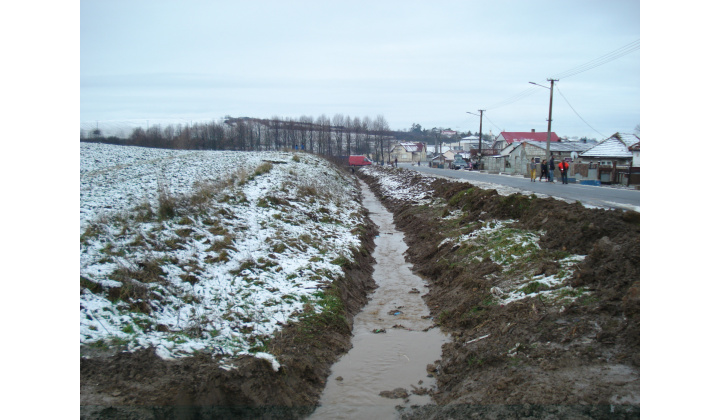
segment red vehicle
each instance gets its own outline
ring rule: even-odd
[[[359,166],[372,165],[372,161],[366,157],[361,155],[352,155],[350,156],[349,157],[349,165],[352,166]]]

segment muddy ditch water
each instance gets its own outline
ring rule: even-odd
[[[375,249],[373,255],[376,261],[373,277],[378,287],[370,297],[370,302],[354,319],[352,349],[333,366],[325,389],[320,400],[320,405],[309,419],[389,418],[398,417],[396,406],[424,405],[433,403],[428,393],[435,388],[435,379],[427,373],[427,366],[440,358],[442,344],[448,340],[439,328],[435,328],[428,308],[421,296],[426,293],[426,282],[411,271],[411,265],[405,261],[404,253],[407,249],[403,233],[395,229],[392,213],[388,212],[363,182],[363,204],[369,210],[371,219],[379,228],[379,234],[375,239]]]

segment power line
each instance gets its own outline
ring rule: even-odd
[[[518,101],[534,93],[536,93],[536,89],[532,88],[529,88],[513,96],[494,105],[487,108],[488,110],[492,109],[496,109],[510,104]]]
[[[630,53],[640,49],[640,39],[633,42],[600,57],[584,64],[556,75],[551,78],[556,79],[562,79],[570,77],[592,69],[617,59]]]
[[[640,40],[636,40],[631,43],[586,63],[563,72],[556,75],[550,78],[557,80],[567,78],[603,65],[640,49]],[[506,106],[525,98],[538,91],[532,87],[493,105],[486,109],[491,110]]]
[[[579,118],[594,131],[601,135],[603,139],[609,137],[605,135],[594,128],[586,121],[579,114],[572,106],[564,95],[560,90],[558,86],[557,85],[555,86],[557,90],[566,102]]]
[[[484,116],[484,118],[485,118],[501,132],[503,131],[500,127],[495,124],[487,115],[486,113]]]

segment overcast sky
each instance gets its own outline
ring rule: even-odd
[[[554,94],[552,131],[560,135],[601,138],[617,132],[632,132],[640,122],[640,48],[627,47],[640,42],[640,5],[638,0],[462,1],[206,1],[80,1],[80,127],[119,127],[127,122],[139,125],[219,119],[226,115],[264,118],[333,115],[338,113],[358,117],[383,115],[392,129],[409,129],[414,122],[425,128],[440,127],[477,132],[480,118],[466,113],[486,109],[482,132],[546,130],[550,90],[528,84],[532,81],[548,86],[547,79],[628,48],[633,51],[614,60],[559,80]]]

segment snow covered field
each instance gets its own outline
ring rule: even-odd
[[[81,147],[80,236],[80,342],[91,347],[126,346],[132,350],[154,345],[160,357],[173,358],[204,352],[216,355],[254,354],[278,364],[263,343],[272,333],[307,311],[322,311],[323,288],[343,273],[341,266],[352,258],[350,250],[360,246],[357,232],[362,223],[360,197],[350,177],[316,156],[302,153],[262,152],[178,151],[82,143]]]

